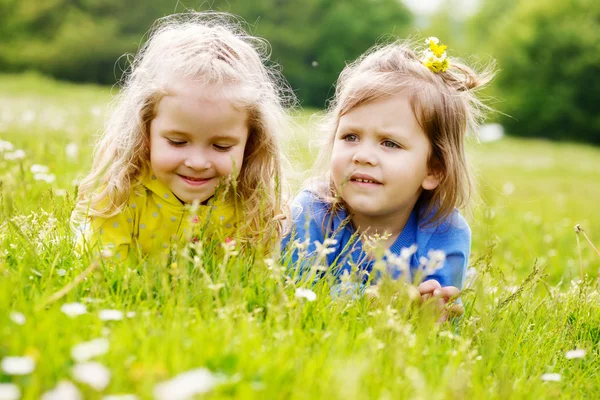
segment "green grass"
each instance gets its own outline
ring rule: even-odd
[[[57,301],[52,296],[74,281],[90,264],[73,255],[68,222],[76,181],[90,166],[93,137],[100,131],[110,92],[109,88],[67,85],[33,75],[0,77],[0,138],[27,153],[22,161],[0,160],[0,357],[29,355],[36,360],[35,371],[22,377],[0,373],[0,382],[19,385],[24,399],[36,399],[63,380],[74,381],[87,399],[118,393],[135,393],[141,398],[153,398],[154,386],[188,370],[204,367],[216,375],[219,383],[205,396],[209,398],[453,399],[458,398],[596,398],[598,390],[600,323],[598,280],[600,258],[581,236],[581,264],[573,225],[580,224],[593,242],[600,246],[600,214],[597,208],[600,191],[600,148],[509,138],[497,142],[469,145],[469,152],[479,180],[480,198],[470,219],[473,232],[472,266],[478,271],[476,281],[462,296],[467,312],[461,320],[438,325],[429,307],[412,306],[399,283],[385,281],[379,299],[338,297],[332,300],[326,280],[313,287],[318,299],[312,303],[294,297],[295,284],[282,278],[281,268],[249,257],[234,257],[226,262],[207,253],[200,261],[168,266],[152,263],[117,268],[102,263]],[[102,336],[111,343],[108,353],[95,358],[111,371],[111,383],[101,392],[73,380],[72,346]],[[309,122],[310,110],[297,114],[298,125],[283,141],[296,173],[307,170],[313,158],[311,143],[320,134]],[[50,184],[34,179],[29,167],[34,164],[47,165],[57,180]],[[86,303],[88,313],[72,319],[59,310],[67,302]],[[136,313],[119,321],[101,321],[97,314],[104,308]],[[583,359],[567,359],[564,352],[577,348],[588,351]],[[78,144],[79,156],[69,159],[64,150],[68,143]],[[8,316],[15,311],[23,313],[27,322],[19,326]],[[546,373],[561,373],[560,382],[545,382],[540,377]],[[295,174],[291,185],[297,190],[300,176]],[[580,267],[587,277],[580,283]]]

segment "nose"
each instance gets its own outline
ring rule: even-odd
[[[184,163],[185,166],[194,170],[198,171],[205,170],[211,168],[212,164],[209,158],[205,152],[201,150],[195,149],[187,154]]]
[[[352,162],[356,164],[377,165],[377,157],[376,150],[370,145],[365,143],[356,147],[352,158]]]

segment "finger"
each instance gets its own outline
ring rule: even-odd
[[[456,303],[449,309],[448,314],[450,314],[452,316],[460,316],[464,314],[464,307],[462,304]]]
[[[418,289],[421,295],[427,294],[431,294],[437,289],[441,288],[441,285],[435,280],[431,279],[431,280],[426,281],[418,285],[417,289]]]
[[[433,294],[433,295],[437,297],[441,297],[447,300],[453,298],[457,298],[460,294],[460,289],[457,288],[453,286],[447,286],[435,290]]]
[[[448,308],[444,309],[438,319],[438,323],[442,323],[447,321],[449,318],[458,317],[464,314],[464,308],[462,304],[457,303],[448,309]]]

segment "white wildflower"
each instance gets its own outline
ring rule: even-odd
[[[109,341],[104,338],[99,338],[90,341],[81,343],[74,346],[71,350],[71,355],[74,360],[80,363],[105,354],[109,349]]]
[[[66,303],[61,306],[61,311],[70,317],[76,317],[87,313],[87,309],[86,306],[80,303],[74,302],[76,303]]]
[[[211,391],[217,383],[216,377],[206,368],[200,368],[180,374],[168,381],[156,385],[154,391],[154,395],[157,400],[183,400],[188,399],[197,394],[202,394]]]
[[[387,263],[396,271],[401,273],[404,278],[406,282],[412,282],[412,278],[410,268],[410,259],[417,249],[416,243],[409,247],[401,249],[400,255],[396,255],[388,250],[387,249],[385,254]]]
[[[130,311],[126,313],[127,318],[134,318],[136,316],[136,312],[132,311]]]
[[[312,290],[308,289],[301,288],[297,288],[295,292],[295,297],[298,298],[303,298],[310,302],[315,301],[317,297],[315,293]]]
[[[82,396],[79,390],[71,381],[64,380],[59,382],[55,388],[47,392],[42,395],[41,400],[81,400]]]
[[[25,153],[24,151],[19,149],[13,152],[7,153],[4,154],[4,158],[7,160],[15,161],[16,160],[21,160],[25,158]]]
[[[405,248],[402,248],[400,253],[400,257],[406,260],[409,260],[412,255],[417,251],[417,246],[418,245],[414,244],[409,247]]]
[[[9,356],[3,358],[1,363],[1,367],[2,371],[8,375],[27,375],[31,373],[35,368],[35,362],[32,358],[28,356],[20,357],[13,357]]]
[[[429,276],[433,274],[444,266],[446,256],[444,251],[440,250],[430,250],[428,253],[428,258],[421,257],[420,262],[423,269],[424,276]]]
[[[546,373],[541,376],[541,379],[544,381],[552,381],[556,382],[560,381],[562,377],[561,374],[555,373]]]
[[[62,276],[61,277],[66,275],[66,270],[64,269],[59,269],[56,271],[58,276]]]
[[[586,354],[586,350],[582,349],[574,349],[576,350],[571,350],[566,352],[564,356],[568,359],[580,359],[584,358]]]
[[[316,251],[318,259],[319,258],[323,258],[327,255],[335,251],[335,247],[332,247],[337,244],[337,240],[329,238],[327,238],[321,244],[319,241],[315,241],[314,243],[316,247]]]
[[[49,184],[53,183],[56,179],[55,175],[53,174],[41,173],[37,173],[35,174],[34,175],[34,179],[37,181],[44,181]]]
[[[119,310],[111,309],[103,309],[105,310],[100,310],[99,314],[99,318],[104,321],[118,321],[123,319],[123,312]]]
[[[21,398],[21,392],[18,386],[15,385],[10,383],[0,383],[0,400],[17,400]]]
[[[234,240],[227,240],[221,243],[222,248],[223,247],[225,254],[225,258],[234,257],[238,255],[239,251],[235,251],[236,245],[236,241]]]
[[[49,172],[49,168],[47,166],[38,164],[34,164],[30,167],[30,171],[35,174],[41,173],[42,174],[48,173]]]
[[[76,160],[78,158],[79,154],[79,149],[77,144],[72,142],[68,144],[67,144],[65,148],[65,152],[68,159],[72,161]]]
[[[11,312],[10,317],[13,322],[18,325],[24,325],[26,321],[26,319],[25,315],[19,312],[13,311],[15,312]]]
[[[6,141],[0,140],[0,152],[11,151],[15,148],[14,147],[12,143]]]
[[[428,37],[425,42],[425,44],[429,45],[432,40],[434,42],[432,43],[439,44],[439,39],[436,37],[431,36],[433,37]]]
[[[96,390],[100,391],[106,388],[110,381],[111,373],[105,366],[97,362],[88,362],[84,363],[74,365],[72,372],[75,380],[87,384]]]
[[[308,239],[307,239],[303,241],[295,240],[293,243],[294,247],[300,251],[305,250],[308,248],[309,243],[310,243]]]

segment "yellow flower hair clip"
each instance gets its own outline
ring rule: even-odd
[[[425,51],[422,59],[422,63],[434,73],[444,72],[450,67],[450,63],[445,51],[448,46],[441,44],[438,38],[434,37],[429,37],[425,43],[429,45],[429,49]]]

